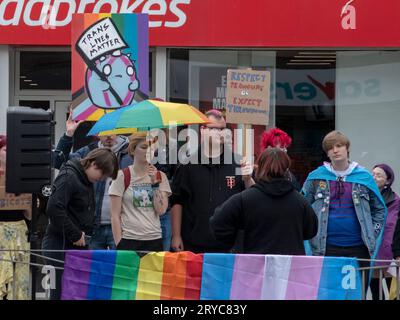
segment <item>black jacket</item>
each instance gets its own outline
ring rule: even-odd
[[[47,206],[47,214],[49,218],[49,225],[47,231],[50,234],[60,237],[64,235],[66,240],[72,243],[78,241],[81,237],[83,231],[87,235],[91,235],[94,223],[95,205],[93,185],[88,179],[83,168],[78,159],[72,159],[65,163],[62,167],[53,185],[53,192],[49,199]]]
[[[282,179],[275,179],[270,182],[260,182],[239,194],[235,195],[216,209],[210,220],[210,225],[213,233],[218,240],[228,245],[232,244],[239,228],[244,230],[244,253],[295,255],[305,255],[303,241],[314,237],[317,233],[318,226],[317,217],[309,204],[294,188],[292,182]]]
[[[220,164],[190,164],[178,166],[173,179],[172,188],[171,205],[178,204],[182,205],[182,217],[181,234],[185,248],[197,248],[197,252],[212,252],[225,251],[233,247],[217,241],[211,234],[209,224],[209,218],[213,215],[215,208],[234,195],[245,189],[244,184],[240,175],[236,175],[236,169],[241,166],[238,164],[224,164],[224,156],[220,156]]]

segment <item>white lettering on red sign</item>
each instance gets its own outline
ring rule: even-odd
[[[356,28],[356,8],[352,5],[350,4],[355,0],[349,0],[342,9],[341,16],[342,17],[341,21],[341,25],[344,30],[355,30]]]
[[[49,0],[3,0],[0,4],[0,26],[6,26],[10,25],[17,26],[23,23],[28,26],[42,26],[47,28],[60,27],[65,26],[71,23],[73,13],[98,13],[103,10],[107,10],[110,13],[145,13],[154,18],[149,23],[149,27],[155,28],[164,26],[170,28],[178,28],[186,24],[187,15],[179,5],[189,5],[191,0],[124,0]],[[169,20],[166,20],[170,12],[174,15]],[[92,11],[87,7],[94,4]],[[34,15],[33,12],[40,12],[40,15]],[[60,13],[61,6],[63,8],[62,17]],[[140,12],[136,10],[142,5]]]

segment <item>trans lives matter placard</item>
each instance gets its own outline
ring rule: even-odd
[[[239,70],[229,69],[227,74],[226,109],[226,118],[228,123],[262,125],[267,125],[269,121],[270,81],[270,72],[266,71],[257,71],[242,69]]]

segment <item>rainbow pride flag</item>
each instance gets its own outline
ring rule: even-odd
[[[66,253],[62,286],[62,300],[122,300],[151,299],[198,300],[200,296],[201,277],[203,257],[189,252],[172,253],[168,252],[150,253],[140,257],[137,253],[130,251],[113,251],[109,250],[77,251],[72,250]]]
[[[217,254],[205,254],[203,260],[202,286],[200,300],[245,300],[249,299],[258,300],[358,300],[362,299],[361,279],[356,258],[319,257],[307,256],[251,255]]]

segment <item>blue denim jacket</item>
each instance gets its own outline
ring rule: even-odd
[[[385,222],[386,210],[384,203],[375,192],[366,186],[365,184],[352,182],[352,197],[357,217],[361,227],[361,235],[364,242],[369,251],[372,259],[376,254],[377,250],[380,244],[377,240],[381,233]],[[311,249],[313,255],[325,255],[326,249],[327,232],[330,196],[329,183],[329,179],[307,179],[301,191],[313,208],[318,218],[318,232],[316,236],[310,240]]]

